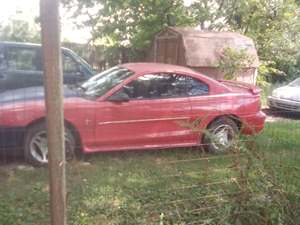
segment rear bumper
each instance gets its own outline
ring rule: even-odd
[[[251,135],[259,133],[264,127],[266,116],[262,111],[257,112],[259,113],[248,115],[242,118],[242,124],[243,122],[241,133],[247,135]]]
[[[271,96],[269,97],[268,98],[268,102],[267,102],[269,107],[272,108],[280,109],[280,110],[296,112],[300,112],[300,102],[284,99],[276,98]]]

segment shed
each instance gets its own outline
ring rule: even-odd
[[[158,33],[155,37],[153,46],[149,56],[150,61],[180,65],[189,67],[198,71],[201,73],[216,79],[223,79],[224,77],[223,73],[219,71],[218,66],[217,66],[224,48],[228,47],[237,50],[245,49],[246,53],[250,56],[252,60],[249,66],[243,69],[243,72],[238,76],[237,80],[253,84],[256,82],[257,69],[259,62],[257,53],[253,40],[240,34],[231,32],[206,32],[198,30],[194,28],[169,27]]]

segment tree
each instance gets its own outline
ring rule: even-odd
[[[7,41],[28,42],[40,42],[40,32],[38,26],[35,24],[30,24],[29,22],[17,19],[11,19],[5,24],[0,24],[0,41]]]
[[[190,6],[190,10],[194,19],[199,23],[202,29],[215,30],[226,30],[238,32],[250,37],[255,41],[259,56],[264,65],[272,68],[263,71],[273,71],[273,74],[288,74],[289,77],[293,75],[288,73],[290,67],[286,65],[294,65],[297,61],[298,50],[300,47],[300,30],[299,1],[291,0],[210,0],[197,0]]]
[[[171,22],[170,18],[176,21],[176,25],[187,25],[191,23],[187,10],[184,6],[183,0],[115,0],[111,1],[97,0],[93,1],[89,0],[76,0],[68,1],[64,1],[65,6],[75,10],[74,16],[83,15],[87,15],[87,19],[78,24],[80,26],[88,26],[92,27],[92,42],[99,43],[104,45],[113,52],[116,49],[129,49],[129,57],[134,60],[145,56],[147,50],[151,44],[152,39],[155,34],[165,27]]]
[[[151,43],[155,34],[170,24],[172,17],[176,22],[176,26],[197,26],[203,30],[226,31],[232,31],[241,33],[252,38],[256,45],[260,59],[264,65],[270,69],[259,71],[273,71],[272,74],[286,74],[291,77],[291,71],[296,71],[289,68],[297,66],[300,44],[300,0],[196,0],[189,6],[185,6],[182,0],[64,0],[64,5],[74,11],[74,17],[79,18],[84,15],[85,19],[78,23],[79,26],[88,26],[92,28],[92,43],[105,45],[107,55],[113,58],[121,52],[127,52],[130,62],[137,59],[143,60]]]

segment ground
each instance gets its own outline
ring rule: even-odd
[[[230,153],[223,155],[212,155],[204,153],[198,149],[180,149],[149,151],[137,151],[102,153],[87,156],[85,160],[75,160],[68,163],[67,167],[68,211],[69,224],[84,225],[93,224],[131,224],[213,224],[228,219],[237,203],[235,197],[240,195],[238,186],[239,172],[235,154]],[[278,224],[283,213],[274,206],[272,199],[277,190],[281,190],[289,199],[300,200],[300,181],[299,177],[300,163],[300,120],[293,117],[280,119],[276,113],[268,118],[264,131],[259,135],[249,140],[264,161],[263,167],[269,168],[277,179],[269,183],[269,176],[259,163],[255,162],[255,167],[259,168],[250,171],[250,180],[254,178],[256,182],[249,181],[251,190],[259,191],[260,195],[246,206],[254,212],[258,209],[266,218],[269,213],[275,222],[265,224]],[[36,224],[49,224],[48,197],[49,187],[47,183],[48,173],[47,168],[34,168],[25,164],[20,160],[0,166],[0,224],[6,225],[13,224],[23,225]],[[291,200],[288,205],[294,209],[290,210],[298,213],[292,218],[299,218],[300,207]],[[291,220],[286,224],[298,224]],[[271,195],[266,195],[266,192],[274,191]],[[263,179],[255,179],[262,175]],[[245,224],[247,218],[242,218]],[[251,220],[256,218],[253,214]]]

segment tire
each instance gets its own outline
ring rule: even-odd
[[[45,123],[39,123],[29,127],[25,135],[24,144],[24,156],[26,161],[31,164],[35,166],[46,166],[48,163],[48,149],[47,144],[46,127]],[[72,159],[74,156],[75,151],[76,147],[76,142],[73,134],[69,128],[65,127],[65,144],[66,156],[66,160]]]
[[[227,117],[224,117],[217,119],[210,124],[204,134],[203,141],[203,146],[206,151],[212,153],[216,154],[223,153],[229,151],[232,146],[232,145],[237,138],[238,136],[239,130],[237,125],[236,122],[231,119]]]

